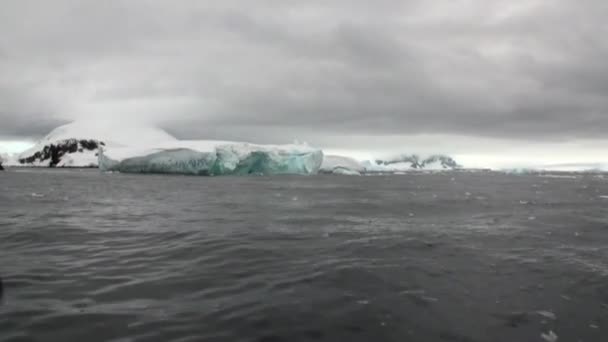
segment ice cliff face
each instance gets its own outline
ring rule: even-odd
[[[128,173],[147,173],[201,175],[238,175],[257,174],[264,175],[295,174],[308,175],[317,173],[323,160],[323,154],[321,150],[313,148],[307,145],[256,145],[247,143],[216,141],[176,141],[148,149],[130,148],[113,148],[103,149],[99,157],[99,166],[102,171],[116,171]]]
[[[211,172],[213,174],[224,175],[228,174],[233,175],[258,174],[270,175],[283,174],[297,174],[308,175],[317,173],[321,165],[323,158],[323,154],[321,150],[312,148],[307,145],[293,145],[271,146],[255,145],[239,143],[233,144],[221,145],[216,148],[217,159]]]

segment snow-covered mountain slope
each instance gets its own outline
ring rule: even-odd
[[[87,140],[68,139],[50,142],[46,145],[41,145],[39,150],[30,151],[20,154],[18,160],[20,165],[43,167],[97,167],[98,149],[106,144],[104,142],[96,140]]]
[[[317,174],[323,159],[322,151],[304,144],[280,145],[257,145],[248,143],[220,141],[172,141],[147,147],[115,148],[109,147],[101,152],[99,158],[99,168],[104,171],[116,171],[130,173],[150,173],[200,175],[233,175],[256,174],[272,175],[281,174]]]
[[[454,159],[448,156],[444,155],[432,155],[423,160],[421,167],[426,170],[436,170],[457,169],[462,168],[462,166],[457,163]]]
[[[162,141],[177,141],[174,137],[159,128],[150,127],[130,126],[126,125],[120,126],[101,123],[94,123],[74,122],[55,129],[29,149],[23,152],[16,157],[18,164],[24,166],[57,167],[97,167],[99,147],[104,146],[144,146]]]
[[[175,141],[177,139],[161,129],[155,127],[134,125],[118,125],[115,123],[72,122],[72,123],[57,127],[40,141],[44,143],[70,139],[90,139],[103,141],[108,145],[137,146],[143,146],[165,141]]]
[[[404,171],[427,170],[452,170],[461,168],[461,166],[451,157],[444,155],[433,155],[423,158],[415,154],[411,155],[403,155],[385,160],[367,161],[363,164],[368,172],[395,172]]]
[[[361,173],[365,172],[365,169],[361,163],[352,158],[343,156],[333,155],[327,155],[323,157],[323,162],[320,168],[319,172],[329,174],[352,175],[361,175]]]

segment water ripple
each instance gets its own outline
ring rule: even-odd
[[[494,341],[537,340],[542,332],[552,330],[565,340],[604,341],[603,331],[588,326],[608,327],[608,265],[608,233],[604,204],[594,193],[608,193],[608,183],[592,177],[552,178],[550,184],[532,176],[441,174],[348,178],[339,177],[217,178],[101,175],[96,172],[9,172],[0,179],[0,267],[5,293],[0,309],[0,340],[5,341],[330,341]],[[558,319],[545,322],[529,312],[553,312]]]

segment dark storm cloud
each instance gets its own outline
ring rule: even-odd
[[[607,4],[603,1],[529,0],[499,1],[473,0],[445,1],[233,1],[213,2],[191,1],[51,1],[5,0],[0,5],[0,136],[33,136],[46,133],[50,126],[69,120],[126,119],[156,123],[180,137],[242,139],[267,142],[300,136],[312,139],[326,135],[387,135],[421,133],[456,134],[542,139],[602,137],[608,128],[608,46]]]

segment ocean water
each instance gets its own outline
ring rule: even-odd
[[[0,274],[4,289],[0,305],[0,341],[461,341],[550,341],[556,335],[559,341],[608,341],[608,196],[608,180],[599,175],[532,176],[491,173],[456,173],[363,177],[194,177],[126,175],[73,170],[14,170],[0,174]]]

